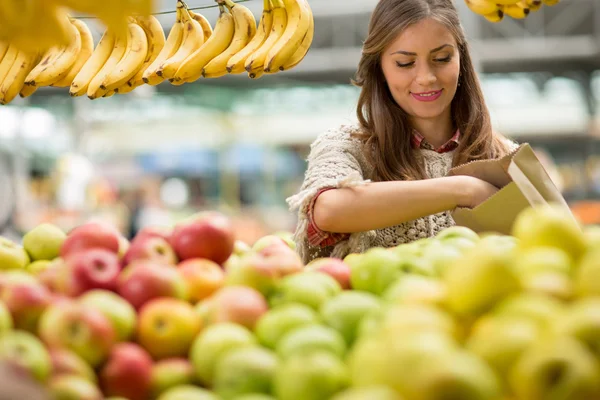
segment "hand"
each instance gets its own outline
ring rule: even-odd
[[[469,176],[461,176],[462,181],[461,184],[461,194],[458,201],[458,207],[474,208],[486,200],[500,190],[493,185],[483,180]]]

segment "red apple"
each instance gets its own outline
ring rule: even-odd
[[[217,212],[207,212],[183,222],[176,226],[171,236],[171,243],[175,251],[181,260],[196,258],[204,258],[209,259],[219,264],[224,263],[233,252],[235,240],[235,235],[232,222],[229,218],[224,215]]]
[[[151,394],[151,398],[158,398],[159,395],[171,388],[179,385],[194,384],[194,370],[190,361],[185,358],[168,358],[157,362],[154,364],[152,373]]]
[[[146,236],[142,237],[136,238],[132,241],[128,250],[123,259],[124,264],[127,265],[136,260],[152,260],[162,264],[171,265],[177,264],[177,257],[171,245],[163,238],[155,236]]]
[[[121,271],[120,263],[117,254],[102,248],[87,249],[71,255],[67,260],[68,286],[67,293],[73,296],[78,296],[87,291],[93,289],[116,290],[118,278]]]
[[[40,338],[50,347],[62,347],[72,350],[81,357],[93,367],[100,365],[106,358],[110,350],[117,340],[116,333],[109,319],[99,311],[95,309],[72,300],[63,299],[54,303],[47,308],[40,319],[38,328]]]
[[[118,285],[118,293],[138,310],[149,300],[160,297],[170,297],[187,300],[189,295],[187,284],[182,276],[177,269],[167,265],[158,264],[151,261],[139,261],[129,265],[120,275]]]
[[[275,235],[267,235],[258,239],[252,246],[253,251],[259,252],[266,248],[274,245],[287,247],[288,249],[290,248],[283,238]]]
[[[108,225],[96,222],[90,222],[73,229],[68,235],[61,247],[60,256],[66,259],[69,256],[80,251],[92,248],[102,248],[118,254],[120,246],[119,233],[116,229]]]
[[[121,396],[131,400],[143,400],[147,399],[150,391],[151,383],[153,362],[149,354],[142,348],[138,345],[133,343],[121,343],[114,346],[105,365],[101,369],[100,376],[101,386],[105,395],[110,396]]]
[[[253,288],[242,286],[228,286],[215,293],[210,299],[209,323],[214,323],[233,322],[244,326],[251,330],[253,330],[256,323],[261,316],[268,311],[268,305],[263,295]]]
[[[351,288],[350,278],[351,272],[350,267],[344,261],[340,259],[327,257],[314,260],[306,266],[306,270],[312,270],[328,274],[338,281],[343,290],[347,290]]]
[[[223,270],[219,265],[212,261],[207,259],[189,259],[178,264],[178,270],[188,284],[190,297],[191,302],[198,302],[210,296],[224,285],[225,278],[225,274]]]
[[[183,356],[187,355],[192,342],[200,331],[202,326],[199,316],[191,305],[181,300],[169,298],[157,298],[145,304],[139,312],[137,335],[137,341],[156,359],[160,359]]]
[[[159,237],[169,242],[172,232],[171,228],[159,226],[146,226],[139,230],[133,240],[138,240],[142,238],[149,237]]]
[[[33,333],[37,333],[37,327],[40,316],[52,300],[52,296],[49,290],[41,283],[34,280],[30,282],[25,281],[21,282],[8,280],[6,284],[0,289],[0,301],[4,303],[10,312],[16,329],[25,330]]]
[[[96,374],[89,364],[85,362],[82,358],[72,351],[64,348],[54,348],[49,350],[49,353],[52,365],[52,376],[65,375],[76,375],[84,378],[95,384],[97,383]]]

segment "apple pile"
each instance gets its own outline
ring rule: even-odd
[[[206,400],[448,400],[543,400],[600,399],[600,229],[588,227],[582,229],[569,215],[552,206],[527,209],[517,218],[512,235],[478,234],[464,227],[450,227],[432,237],[390,248],[375,248],[340,259],[322,258],[303,266],[289,232],[275,233],[249,245],[235,239],[230,219],[216,212],[198,214],[169,229],[145,228],[129,242],[111,227],[98,222],[85,223],[66,234],[51,224],[42,224],[24,235],[22,245],[0,238],[0,359],[41,384],[53,399]]]

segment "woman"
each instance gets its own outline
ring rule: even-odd
[[[376,246],[389,247],[435,235],[441,230],[454,224],[449,211],[457,207],[475,207],[495,193],[497,188],[479,179],[466,176],[445,177],[451,167],[475,160],[498,158],[516,148],[516,144],[492,131],[490,118],[457,12],[451,0],[380,0],[373,13],[354,84],[361,88],[357,109],[358,125],[344,126],[320,135],[312,145],[308,160],[308,168],[300,193],[288,199],[291,209],[299,209],[299,221],[295,236],[298,251],[305,262],[324,256],[340,257]]]

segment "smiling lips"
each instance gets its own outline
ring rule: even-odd
[[[438,90],[436,91],[432,91],[419,93],[415,93],[411,92],[411,94],[416,100],[424,102],[431,102],[436,100],[441,96],[442,92],[442,90]]]

